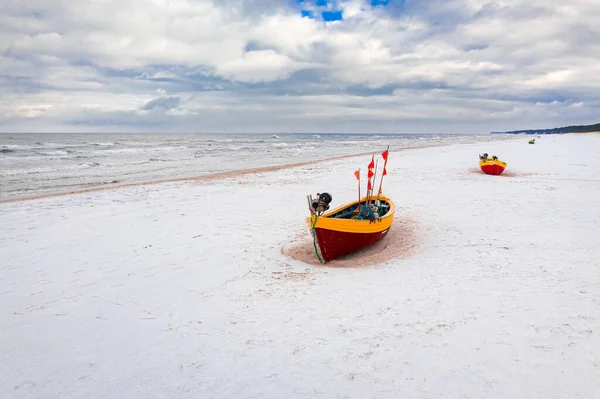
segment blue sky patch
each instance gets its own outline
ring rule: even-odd
[[[313,11],[309,10],[301,10],[301,17],[303,17],[310,18],[310,19],[314,18],[314,14]]]
[[[316,6],[320,7],[324,7],[327,6],[327,0],[317,0],[316,2]]]
[[[322,17],[324,21],[328,22],[333,21],[339,21],[343,20],[342,11],[323,11],[322,13]]]
[[[374,7],[379,5],[383,6],[387,6],[389,4],[389,0],[371,0],[371,5]]]

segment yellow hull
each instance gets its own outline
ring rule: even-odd
[[[504,168],[508,165],[506,163],[499,160],[495,160],[489,159],[491,160],[483,161],[479,161],[479,163],[480,167],[485,166],[493,166],[491,165],[499,166]]]
[[[380,199],[386,201],[390,206],[389,211],[381,217],[381,221],[372,222],[369,220],[343,219],[333,218],[328,217],[358,203],[358,201],[344,204],[319,216],[314,227],[341,232],[354,233],[378,233],[388,229],[391,227],[395,214],[395,205],[391,199],[381,194]],[[312,228],[316,215],[311,215],[307,220],[309,228]],[[367,197],[363,197],[360,202],[364,202]]]

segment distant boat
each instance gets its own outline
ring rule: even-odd
[[[505,162],[501,161],[495,156],[488,158],[488,153],[479,156],[480,159],[479,164],[481,169],[485,174],[494,175],[500,175],[505,169],[507,165]]]
[[[527,142],[530,144],[535,144],[535,139],[532,139]]]
[[[318,194],[317,200],[308,196],[311,215],[307,220],[310,229],[315,243],[315,250],[325,263],[351,253],[361,250],[378,242],[386,236],[391,228],[395,213],[395,203],[389,198],[380,194],[378,199],[374,196],[370,197],[370,206],[367,206],[368,197],[360,198],[360,211],[358,200],[344,204],[326,213],[321,213],[328,209],[332,198],[328,193]]]

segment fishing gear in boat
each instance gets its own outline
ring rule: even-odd
[[[385,214],[389,208],[389,205],[383,205],[380,200],[376,200],[370,205],[361,207],[361,209],[356,219],[359,220],[369,220],[370,223],[381,222],[381,215]]]

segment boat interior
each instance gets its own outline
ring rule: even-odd
[[[360,220],[369,218],[365,215],[361,215],[359,211],[358,203],[356,203],[335,213],[326,217],[332,218],[343,219],[356,219]],[[381,217],[385,216],[390,210],[390,204],[384,200],[380,200],[375,203],[375,205],[377,208],[377,214]],[[362,201],[360,204],[363,210],[366,206],[366,202]]]

